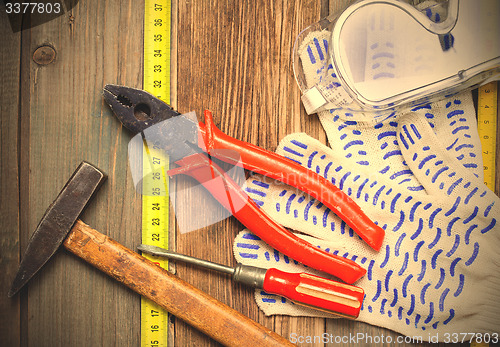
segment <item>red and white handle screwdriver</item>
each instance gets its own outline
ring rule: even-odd
[[[280,295],[287,298],[297,304],[309,307],[339,316],[354,319],[358,317],[364,297],[363,289],[355,286],[341,283],[317,276],[305,273],[289,273],[274,268],[266,269],[238,264],[235,268],[180,254],[155,246],[141,244],[137,248],[142,252],[157,256],[178,260],[192,264],[232,275],[233,280],[257,288],[261,288],[268,293]]]

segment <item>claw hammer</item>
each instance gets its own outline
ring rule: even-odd
[[[289,341],[198,289],[178,278],[159,266],[90,227],[78,219],[84,208],[106,178],[105,174],[89,163],[82,162],[45,213],[30,240],[9,293],[9,298],[14,295],[36,274],[58,249],[61,244],[68,250],[139,294],[155,302],[174,315],[223,344],[230,346],[294,346]]]

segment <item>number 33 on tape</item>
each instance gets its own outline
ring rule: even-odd
[[[171,24],[171,5],[170,0],[145,0],[144,41],[144,89],[167,103],[170,103],[170,46]],[[168,169],[168,158],[153,148],[145,148],[143,155],[143,164],[152,169],[152,174],[147,176],[143,179],[142,214],[142,243],[168,248],[169,199],[166,173]],[[142,298],[141,303],[141,347],[148,347],[167,346],[168,334],[168,313],[153,302]],[[143,255],[164,268],[168,268],[168,262],[164,259],[147,255]]]

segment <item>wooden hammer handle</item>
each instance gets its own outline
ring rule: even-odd
[[[294,346],[289,341],[198,289],[178,278],[159,266],[78,220],[64,242],[64,247],[76,255],[127,286],[141,295],[157,303],[171,313],[223,344],[230,346]]]

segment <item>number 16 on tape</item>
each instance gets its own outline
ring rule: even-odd
[[[142,242],[146,244],[158,246],[164,248],[168,248],[169,240],[168,235],[169,215],[168,180],[167,176],[168,166],[168,158],[154,145],[152,149],[145,146],[143,148],[143,169],[144,175],[142,183]],[[141,298],[141,347],[151,346],[152,347],[167,346],[168,334],[168,313],[162,308],[155,303],[145,298]],[[168,263],[165,259],[143,254],[147,258],[164,268],[168,269]]]
[[[144,89],[167,103],[170,103],[170,46],[171,24],[171,0],[145,0],[144,37]],[[169,202],[166,171],[168,170],[168,158],[155,148],[145,148],[143,152],[143,171],[152,173],[143,177],[142,216],[142,243],[168,248]],[[168,336],[168,313],[152,301],[141,298],[141,347],[152,347],[167,346]],[[164,259],[143,255],[164,268],[168,268],[168,262]]]

